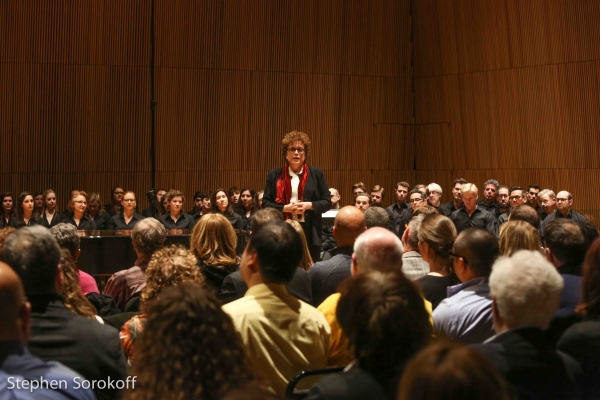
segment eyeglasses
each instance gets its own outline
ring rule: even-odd
[[[85,201],[74,201],[74,203],[75,203],[83,205],[87,205],[87,202]]]
[[[137,201],[134,199],[124,199],[121,201],[128,203],[133,203]]]
[[[564,198],[556,198],[556,202],[566,202],[570,199]]]
[[[300,154],[301,154],[305,152],[305,148],[299,147],[292,147],[287,149],[288,153],[292,154],[298,152]]]
[[[418,203],[423,201],[424,200],[420,198],[416,198],[414,199],[410,199],[409,202],[412,203]]]
[[[454,253],[450,251],[451,252],[448,252],[449,255],[454,258],[461,258],[463,259],[465,264],[468,264],[468,260],[464,257]]]

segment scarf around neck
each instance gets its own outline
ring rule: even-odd
[[[286,163],[276,181],[276,196],[275,203],[282,205],[286,205],[290,203],[292,191],[291,183],[291,179],[289,171],[289,165]],[[298,187],[298,201],[303,201],[303,194],[305,186],[309,176],[309,169],[307,164],[305,163],[302,168],[302,172],[300,175],[300,181]],[[284,213],[285,220],[291,219],[291,213]]]

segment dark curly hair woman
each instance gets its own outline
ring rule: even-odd
[[[220,399],[230,391],[242,388],[257,389],[253,383],[254,377],[240,340],[230,319],[221,309],[220,303],[207,291],[200,286],[189,281],[165,289],[149,307],[145,330],[138,342],[139,358],[131,375],[137,376],[135,389],[126,392],[125,399],[134,400],[157,399]]]

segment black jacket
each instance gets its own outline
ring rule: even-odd
[[[312,202],[313,208],[305,213],[305,222],[303,226],[308,245],[321,247],[322,235],[322,214],[331,208],[330,192],[322,170],[320,168],[309,166],[309,175],[304,189],[302,201],[307,202]],[[263,199],[263,208],[270,207],[283,211],[284,204],[278,204],[275,202],[276,198],[276,188],[277,180],[282,171],[282,167],[270,171],[267,176]]]

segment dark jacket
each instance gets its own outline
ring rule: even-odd
[[[313,208],[305,213],[305,220],[303,227],[308,246],[314,246],[321,247],[322,237],[322,214],[331,208],[330,192],[322,170],[320,168],[309,166],[309,175],[304,189],[302,201],[307,202],[312,202]],[[282,171],[282,167],[270,171],[267,176],[263,199],[263,208],[270,207],[283,211],[284,204],[278,204],[275,202],[276,198],[276,186],[277,180]]]
[[[51,228],[62,222],[65,218],[65,216],[57,211],[55,211],[52,218],[50,223],[49,224],[45,214],[44,212],[41,216],[41,225],[48,228]]]
[[[115,380],[123,379],[127,376],[125,360],[121,347],[119,337],[119,331],[110,326],[104,325],[95,320],[78,315],[66,308],[61,297],[55,294],[38,296],[29,296],[32,309],[31,322],[31,334],[29,342],[29,349],[32,354],[46,361],[57,361],[79,373],[87,380],[101,380],[105,381],[109,378]],[[115,399],[120,391],[111,389],[94,389],[97,399]]]
[[[311,387],[309,394],[306,400],[351,400],[374,399],[383,400],[392,398],[386,392],[383,386],[368,372],[358,367],[354,367],[348,371],[328,375]]]
[[[198,263],[201,272],[205,279],[205,286],[212,290],[213,294],[217,295],[219,294],[225,278],[232,273],[239,269],[239,264],[228,266],[215,266],[206,264],[199,261]]]
[[[332,294],[337,292],[337,289],[340,283],[351,276],[351,267],[353,250],[352,246],[344,246],[338,248],[337,254],[328,260],[315,263],[308,271],[310,276],[313,304],[316,308],[328,297]]]
[[[223,282],[220,293],[218,297],[223,304],[228,303],[243,297],[248,289],[247,285],[242,279],[241,274],[239,270],[226,276]],[[308,272],[298,267],[292,279],[285,287],[289,294],[309,304],[312,304],[312,298],[310,280]]]
[[[78,230],[95,230],[97,229],[95,223],[86,215],[85,215],[80,219],[79,226],[75,223],[74,216],[70,216],[70,217],[63,220],[62,222],[74,225],[77,229]]]

